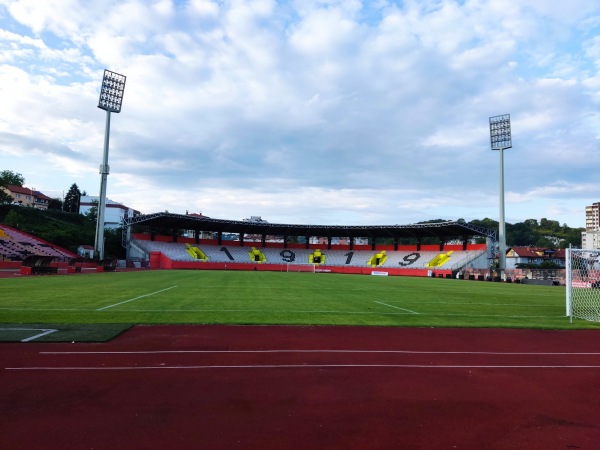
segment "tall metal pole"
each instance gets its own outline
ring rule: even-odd
[[[106,203],[107,177],[109,173],[108,157],[109,151],[110,121],[111,114],[110,110],[106,110],[106,118],[104,142],[103,159],[100,168],[101,179],[98,205],[95,244],[95,253],[100,261],[104,259],[104,233],[105,215]]]
[[[504,182],[504,157],[503,153],[505,149],[512,148],[512,141],[510,115],[507,114],[498,116],[490,117],[489,121],[490,125],[490,132],[491,146],[492,150],[499,150],[500,156],[500,186],[499,201],[500,205],[499,212],[499,264],[498,271],[501,280],[505,280],[506,258],[506,242],[505,219]]]
[[[95,256],[100,260],[104,260],[104,233],[106,202],[107,178],[109,171],[108,159],[109,149],[110,124],[111,112],[120,113],[126,80],[126,76],[105,69],[99,100],[98,108],[106,110],[106,119],[103,158],[100,168],[101,180],[98,206],[96,230],[95,245]]]
[[[499,218],[499,275],[502,280],[505,280],[506,258],[506,242],[505,219],[504,183],[504,148],[499,148],[500,159],[500,195]]]

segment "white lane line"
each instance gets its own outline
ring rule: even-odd
[[[146,354],[201,354],[226,353],[230,354],[245,353],[262,353],[266,354],[273,353],[343,353],[347,354],[352,353],[392,354],[441,355],[465,355],[532,356],[599,356],[600,352],[506,352],[484,351],[430,351],[408,350],[378,350],[334,349],[264,349],[260,350],[161,350],[119,351],[42,351],[38,354],[55,355],[90,355],[121,354],[125,355]]]
[[[382,302],[376,301],[373,302],[386,306],[404,311],[406,311],[412,314],[418,314],[416,315],[420,314],[416,312],[408,309],[402,308]]]
[[[20,342],[29,342],[37,339],[52,333],[58,331],[58,329],[48,329],[28,328],[0,328],[0,331],[40,331],[43,333],[39,333],[35,335],[21,340]]]
[[[389,368],[394,369],[398,368],[415,369],[600,369],[600,365],[439,365],[383,364],[286,364],[282,365],[212,365],[176,366],[119,366],[109,367],[105,366],[75,367],[6,367],[5,370],[18,371],[122,371],[130,370],[132,371],[147,370],[163,370],[168,369],[173,370],[208,369],[280,369],[284,368],[303,369],[310,368],[314,369],[329,368]]]
[[[151,296],[174,288],[178,286],[175,285],[158,291],[143,295],[127,300],[107,306],[100,308],[96,309],[96,311],[100,311],[104,310],[134,301],[142,298]]]

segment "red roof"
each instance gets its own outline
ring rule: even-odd
[[[13,193],[25,194],[29,195],[36,192],[32,190],[32,189],[14,185],[7,185],[6,188]]]
[[[565,249],[557,249],[538,247],[521,247],[515,246],[510,248],[515,254],[520,257],[537,258],[550,258],[565,259]]]
[[[15,193],[28,195],[32,195],[37,198],[40,199],[51,200],[51,198],[42,193],[38,191],[33,190],[30,188],[13,185],[7,185],[6,187],[11,193]]]

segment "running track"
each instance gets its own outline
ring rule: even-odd
[[[592,330],[560,331],[489,329],[432,329],[359,327],[137,326],[107,344],[0,344],[0,448],[5,449],[374,449],[591,449],[600,448],[600,332]]]

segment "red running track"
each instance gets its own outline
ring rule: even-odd
[[[530,330],[343,327],[223,326],[138,326],[106,344],[0,344],[0,448],[5,449],[338,449],[600,449],[600,333],[593,330],[561,331]]]

